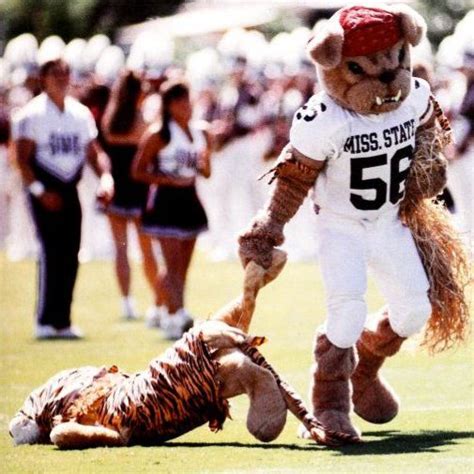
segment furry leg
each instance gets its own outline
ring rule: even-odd
[[[318,334],[316,341],[315,356],[316,364],[313,376],[312,398],[315,417],[329,430],[336,432],[341,432],[348,435],[345,442],[360,442],[360,431],[355,428],[351,422],[349,414],[351,409],[351,395],[350,378],[355,368],[356,363],[355,352],[353,348],[341,349],[331,343],[325,334]]]
[[[359,360],[356,369],[352,375],[353,393],[352,399],[354,404],[354,411],[365,420],[372,423],[387,423],[397,415],[399,408],[399,400],[392,388],[378,373],[386,358],[397,353],[405,339],[399,336],[392,330],[386,311],[379,321],[375,332],[365,328],[357,344],[357,349]]]
[[[118,432],[101,426],[84,425],[74,422],[66,422],[58,425],[51,431],[50,438],[53,444],[57,445],[61,449],[82,449],[100,447],[116,447],[125,446],[125,443]]]
[[[287,146],[283,150],[277,164],[269,173],[273,174],[271,181],[276,181],[269,200],[263,209],[255,217],[247,230],[239,236],[239,254],[245,267],[250,260],[267,269],[272,265],[272,250],[284,242],[283,230],[285,225],[297,212],[318,177],[320,170],[313,160],[306,159],[310,164],[301,162],[301,157],[297,158],[295,153],[291,146]]]
[[[222,395],[225,399],[246,393],[250,400],[250,406],[247,417],[247,427],[250,433],[260,441],[267,442],[276,439],[283,429],[286,422],[287,407],[279,388],[272,374],[267,370],[255,364],[248,357],[237,349],[219,357],[219,375],[223,381],[222,388]]]
[[[278,249],[273,249],[272,254],[272,262],[270,267],[265,269],[254,262],[250,262],[246,265],[245,270],[244,287],[242,295],[235,300],[229,303],[212,316],[212,320],[220,320],[231,326],[236,327],[247,333],[248,331],[255,308],[256,298],[260,289],[275,279],[281,272],[287,260],[287,253]]]

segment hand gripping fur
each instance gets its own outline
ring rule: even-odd
[[[270,198],[264,209],[256,216],[249,229],[239,236],[239,253],[244,266],[251,260],[266,269],[270,268],[273,248],[281,245],[284,241],[283,227],[294,216],[306,197],[316,180],[320,170],[312,168],[297,159],[290,146],[286,146],[282,152],[276,166],[268,172],[273,174],[269,184],[276,180],[276,183]]]

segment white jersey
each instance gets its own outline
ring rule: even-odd
[[[97,130],[94,119],[89,109],[71,97],[66,97],[63,112],[58,108],[44,92],[30,101],[14,118],[12,134],[14,140],[25,138],[34,141],[36,145],[34,161],[34,165],[63,183],[68,183],[77,179],[81,172],[85,161],[87,145],[97,137]]]
[[[169,176],[183,178],[190,178],[194,177],[198,174],[197,167],[199,155],[205,151],[206,147],[206,140],[204,132],[191,123],[189,127],[193,139],[192,142],[182,128],[173,121],[169,122],[170,136],[170,141],[159,153],[158,157],[159,165],[159,170]]]
[[[315,95],[295,113],[290,133],[290,143],[299,151],[311,159],[328,162],[316,181],[314,192],[314,199],[318,207],[322,210],[352,218],[373,220],[383,213],[390,211],[396,212],[399,204],[404,195],[404,185],[413,155],[416,128],[429,119],[431,110],[429,85],[423,79],[413,78],[410,94],[395,111],[376,115],[362,115],[343,108],[324,92]]]

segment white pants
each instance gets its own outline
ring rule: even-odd
[[[367,270],[370,268],[381,292],[388,304],[389,318],[392,328],[400,337],[408,337],[421,330],[431,313],[431,307],[428,297],[429,284],[410,231],[402,225],[395,214],[385,215],[373,222],[354,220],[322,212],[318,217],[318,241],[320,264],[326,291],[327,307],[327,317],[326,328],[327,336],[333,344],[341,348],[351,347],[359,338],[366,322],[367,310],[365,295],[367,288]]]

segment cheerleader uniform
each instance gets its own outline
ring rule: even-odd
[[[194,182],[191,186],[181,187],[162,185],[150,187],[146,209],[142,217],[142,231],[154,237],[161,238],[192,239],[202,232],[207,230],[208,226],[207,216],[197,194]],[[190,123],[190,131],[193,138],[192,142],[186,134],[173,120],[170,124],[170,141],[160,152],[156,159],[156,165],[159,172],[171,177],[182,178],[194,178],[198,175],[197,164],[199,154],[205,151],[207,145],[204,133]]]
[[[137,149],[137,145],[112,145],[108,144],[106,149],[111,161],[111,173],[114,179],[115,191],[112,201],[107,208],[107,213],[121,217],[128,218],[138,217],[141,213],[147,198],[147,192],[148,188],[146,184],[138,182],[131,177],[131,168]]]
[[[43,184],[48,191],[52,191],[59,195],[62,201],[61,209],[53,211],[44,207],[36,196],[29,193],[29,201],[40,245],[39,268],[39,287],[36,313],[39,327],[51,326],[58,330],[64,330],[70,327],[71,323],[70,317],[72,298],[78,270],[78,256],[81,234],[82,211],[77,191],[77,184],[81,177],[86,157],[88,145],[97,137],[97,130],[92,114],[87,108],[71,97],[66,97],[63,112],[54,104],[47,94],[42,93],[27,104],[15,117],[13,131],[13,140],[26,139],[34,141],[35,151],[32,163],[32,169],[36,180]]]

